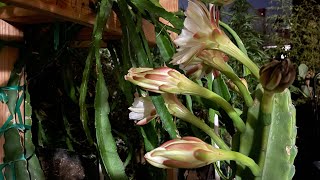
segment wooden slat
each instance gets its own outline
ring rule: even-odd
[[[86,26],[91,27],[94,23],[95,16],[95,12],[88,6],[94,6],[94,0],[0,0],[1,1],[12,6],[4,7],[0,7],[0,18],[9,21],[13,22],[17,22],[25,24],[33,24],[37,23],[46,22],[56,21],[56,19],[75,22]],[[120,23],[115,13],[116,12],[112,12],[108,20],[106,31],[109,34],[105,36],[114,38],[118,38],[122,35]],[[147,22],[142,22],[146,25],[143,28],[147,39],[150,45],[155,45],[155,36],[154,27]],[[92,39],[89,35],[87,40]]]
[[[37,12],[22,8],[13,6],[5,6],[0,8],[0,19],[10,22],[14,22],[22,24],[32,24],[45,23],[57,21],[57,19],[42,15],[42,14]]]

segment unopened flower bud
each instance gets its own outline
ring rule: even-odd
[[[227,151],[215,148],[199,139],[194,137],[184,137],[180,139],[175,139],[168,141],[157,148],[145,154],[145,157],[148,162],[154,166],[161,168],[196,168],[201,167],[221,159],[225,159],[225,153]]]
[[[184,137],[180,139],[174,139],[166,142],[159,147],[145,154],[146,160],[152,165],[156,167],[163,168],[196,168],[204,166],[212,163],[217,161],[230,160],[234,160],[244,165],[249,167],[255,176],[259,176],[261,171],[259,166],[250,158],[238,152],[228,150],[224,150],[216,148],[210,145],[195,137]]]
[[[161,67],[156,69],[150,68],[131,68],[128,73],[125,77],[125,79],[149,91],[158,93],[162,93],[187,94],[201,94],[203,89],[195,83],[182,74],[176,70],[168,67]]]
[[[283,91],[292,84],[295,78],[296,74],[296,67],[294,63],[293,65],[289,59],[282,60],[284,61],[273,60],[269,63],[260,68],[260,82],[265,90],[276,93],[282,92]]]

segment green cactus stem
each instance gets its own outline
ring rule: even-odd
[[[260,109],[259,119],[262,130],[261,131],[261,144],[259,158],[259,165],[262,169],[263,168],[265,161],[268,142],[269,138],[269,134],[272,118],[273,105],[274,97],[274,93],[269,91],[265,90],[262,97]]]
[[[259,164],[263,169],[261,178],[255,178],[265,180],[272,179],[276,179],[287,180],[292,179],[295,170],[294,169],[293,161],[297,153],[297,149],[295,145],[296,133],[297,133],[296,128],[295,109],[291,101],[290,91],[287,89],[282,93],[276,93],[274,96],[274,100],[273,109],[271,115],[271,123],[269,129],[269,133],[267,143],[264,147],[267,147],[265,154],[259,157],[265,159],[260,159]]]
[[[294,159],[297,153],[297,149],[295,145],[296,133],[295,107],[292,105],[290,93],[288,89],[281,93],[276,93],[274,94],[263,90],[263,88],[259,85],[257,89],[254,93],[255,97],[253,106],[249,108],[247,112],[246,131],[245,133],[241,134],[240,147],[239,152],[252,158],[257,162],[262,170],[261,177],[254,177],[249,173],[249,169],[245,169],[241,166],[238,166],[237,173],[237,179],[243,179],[248,180],[252,179],[263,180],[275,179],[288,180],[292,178],[295,171],[293,165]]]

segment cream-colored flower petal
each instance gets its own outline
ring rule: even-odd
[[[144,107],[129,107],[128,109],[133,112],[142,113],[144,113],[145,109],[144,111]]]
[[[144,118],[144,114],[143,113],[131,112],[129,114],[129,119],[134,120],[140,120]]]
[[[193,59],[196,54],[204,48],[204,46],[200,44],[200,45],[189,48],[187,48],[179,52],[173,56],[173,60],[169,63],[175,64],[179,64],[187,62]]]
[[[178,38],[174,40],[174,43],[178,46],[184,46],[188,44],[186,43],[190,43],[188,42],[193,40],[193,33],[188,30],[184,29],[182,29],[181,34],[177,37]]]
[[[186,14],[188,21],[193,21],[193,24],[197,24],[197,25],[202,32],[210,32],[212,31],[211,27],[210,16],[208,11],[201,3],[189,1],[188,9],[187,10]],[[192,27],[188,26],[184,26],[188,29],[191,30],[190,28]],[[193,31],[191,32],[195,33],[197,32]]]

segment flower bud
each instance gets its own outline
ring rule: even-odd
[[[161,67],[156,69],[150,68],[131,68],[128,73],[125,77],[125,79],[149,91],[158,93],[162,93],[185,94],[201,94],[201,87],[196,84],[185,76],[176,70],[168,67]]]
[[[181,103],[175,94],[167,93],[163,93],[162,96],[165,102],[165,104],[170,114],[171,114],[176,117],[183,119],[185,119],[191,116],[191,112]]]
[[[193,63],[195,61],[191,61],[193,62],[189,64],[183,65],[185,64],[180,64],[179,67],[180,69],[184,70],[186,75],[192,79],[200,79],[207,75],[207,74],[212,73],[213,69],[212,67],[202,62],[198,63]]]
[[[283,91],[292,84],[295,78],[296,74],[296,67],[294,63],[293,65],[289,59],[282,60],[284,61],[273,60],[269,63],[260,68],[260,82],[265,90],[276,93],[279,93]]]
[[[168,141],[157,148],[145,154],[146,160],[152,165],[161,168],[196,168],[201,167],[221,159],[225,159],[225,150],[217,149],[197,138],[193,137],[184,137],[180,139],[175,139]]]

